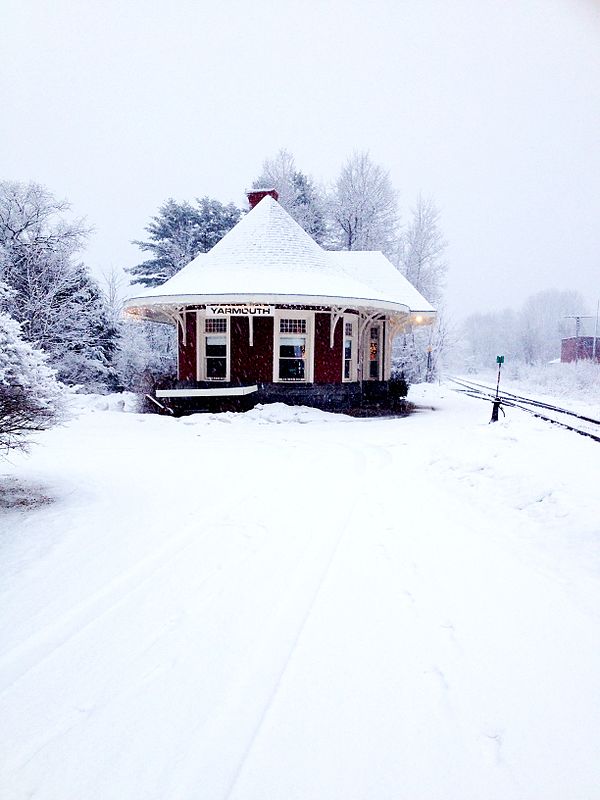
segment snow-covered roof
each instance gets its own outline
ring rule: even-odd
[[[207,253],[201,254],[162,285],[141,292],[127,302],[126,307],[141,309],[159,305],[182,305],[211,302],[252,302],[346,305],[428,315],[433,315],[434,309],[381,252],[361,252],[327,251],[320,247],[271,196],[265,196],[252,210]]]

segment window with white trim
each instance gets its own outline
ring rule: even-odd
[[[291,311],[281,311],[275,321],[274,364],[274,381],[279,382],[312,382],[312,321],[313,315],[309,312],[297,312]]]
[[[356,343],[358,328],[358,317],[345,315],[343,319],[344,328],[343,347],[342,380],[347,382],[357,380],[357,350]]]
[[[369,325],[366,344],[367,348],[367,373],[365,377],[372,380],[381,380],[382,376],[383,343],[382,339],[383,333],[381,322],[374,322]]]
[[[229,353],[228,332],[227,318],[205,318],[204,323],[204,348],[203,367],[204,379],[210,381],[227,380],[229,371],[228,357]]]

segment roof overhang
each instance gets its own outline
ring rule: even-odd
[[[156,312],[164,314],[168,309],[179,310],[183,307],[219,303],[233,304],[238,303],[270,304],[275,305],[306,305],[338,307],[374,310],[399,314],[422,317],[423,322],[434,319],[437,313],[430,309],[412,309],[402,303],[374,298],[337,297],[332,296],[299,294],[297,295],[265,294],[243,294],[195,294],[142,296],[130,298],[125,304],[124,311],[151,319],[156,317]]]

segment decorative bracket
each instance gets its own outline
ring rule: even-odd
[[[177,325],[181,331],[182,339],[182,343],[185,348],[187,344],[186,313],[187,313],[184,307],[180,307],[173,310],[163,309],[163,313]]]
[[[338,321],[343,317],[345,310],[343,307],[335,307],[335,306],[331,308],[330,319],[330,348],[334,348],[335,331]]]

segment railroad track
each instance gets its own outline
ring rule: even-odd
[[[580,414],[576,412],[518,394],[500,390],[498,396],[502,406],[516,408],[539,418],[600,442],[600,420]],[[494,387],[461,378],[450,378],[449,382],[456,385],[455,391],[462,393],[468,396],[492,402],[496,399],[496,392]]]

